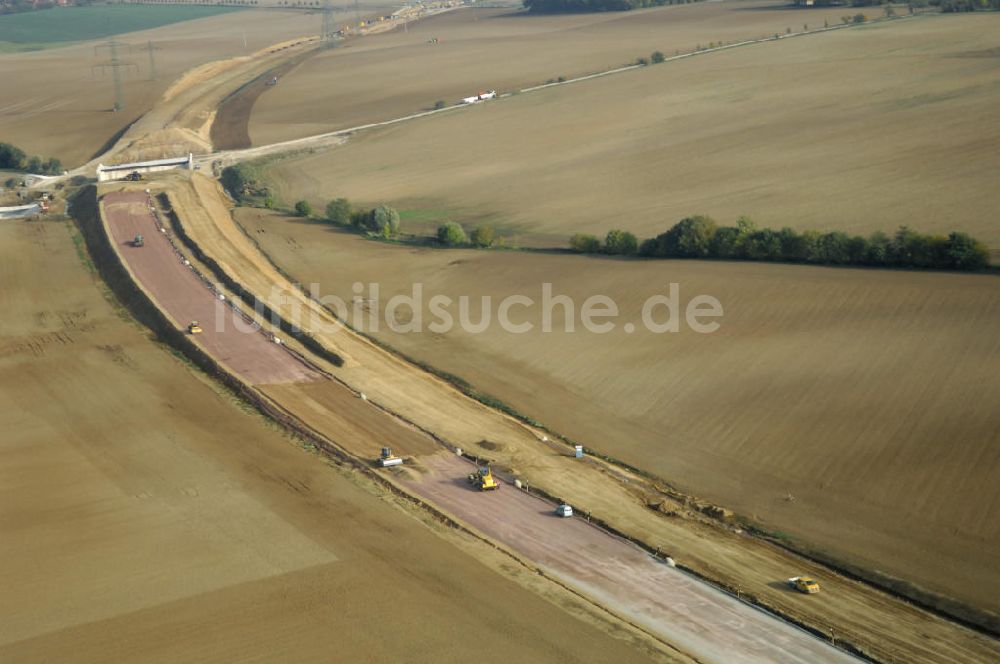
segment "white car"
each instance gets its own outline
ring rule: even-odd
[[[556,515],[564,518],[568,518],[573,516],[573,510],[571,506],[567,504],[562,504],[557,507],[555,511]]]

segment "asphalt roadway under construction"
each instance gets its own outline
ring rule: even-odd
[[[555,516],[552,504],[505,483],[500,491],[479,494],[464,480],[472,466],[441,446],[424,441],[419,462],[428,472],[396,482],[405,489],[545,571],[546,574],[699,661],[726,663],[742,662],[783,663],[855,662],[859,660],[802,630],[666,564],[627,541],[618,538],[577,517],[565,519]],[[277,344],[267,332],[230,318],[220,325],[220,308],[231,311],[214,288],[184,261],[158,223],[145,192],[134,192],[108,192],[100,201],[113,246],[136,279],[163,312],[182,328],[197,319],[204,329],[196,342],[226,368],[245,382],[255,386],[303,384],[313,393],[325,383],[344,397],[317,399],[308,408],[330,408],[333,421],[370,420],[352,430],[373,439],[367,442],[373,451],[386,441],[376,439],[399,426],[390,415],[366,404],[283,344]],[[131,246],[137,232],[144,236],[145,247]],[[303,408],[290,403],[281,405],[293,413]],[[388,423],[372,425],[374,419]]]

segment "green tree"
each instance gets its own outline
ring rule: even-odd
[[[370,214],[367,226],[369,231],[385,238],[392,238],[398,235],[400,227],[400,218],[398,212],[393,208],[383,204],[373,209]]]
[[[861,236],[851,236],[847,244],[848,258],[848,264],[860,265],[865,263],[869,252],[869,247],[868,240]]]
[[[892,242],[884,232],[875,232],[870,235],[867,242],[867,248],[864,262],[871,265],[885,265],[891,262],[892,254]]]
[[[665,56],[663,52],[659,51],[654,51],[651,55],[650,59],[651,63],[656,64],[663,63],[665,60]]]
[[[775,232],[772,229],[767,228],[754,232],[747,236],[744,245],[744,252],[745,256],[753,260],[781,260],[783,253],[783,247],[781,235]]]
[[[7,143],[0,143],[0,168],[12,170],[20,170],[24,168],[26,159],[26,154],[14,145]]]
[[[332,223],[341,226],[345,226],[349,224],[351,220],[351,214],[352,210],[349,201],[345,198],[337,198],[328,203],[325,210],[326,219]]]
[[[821,235],[818,240],[815,262],[834,264],[845,264],[849,262],[849,244],[850,238],[843,232],[836,231]]]
[[[437,237],[439,241],[446,246],[455,246],[462,245],[467,243],[467,237],[465,232],[461,225],[456,222],[450,221],[438,227],[437,232]]]
[[[715,221],[705,215],[696,215],[683,219],[660,237],[660,255],[693,258],[708,256],[712,239],[717,229]]]
[[[247,203],[259,198],[268,199],[270,195],[266,187],[262,186],[260,182],[259,174],[256,168],[247,164],[237,164],[223,169],[220,179],[224,187],[236,201],[243,203]]]
[[[716,258],[727,259],[738,258],[742,256],[743,244],[743,237],[739,229],[735,227],[721,227],[716,230],[709,245],[709,255]]]
[[[577,233],[572,236],[569,243],[571,249],[579,253],[598,253],[601,249],[601,242],[596,236],[588,234]]]
[[[312,205],[307,201],[303,200],[295,202],[294,209],[297,215],[303,217],[311,217],[313,213]]]
[[[486,225],[475,228],[471,234],[470,239],[472,244],[477,247],[484,248],[492,247],[496,240],[496,230],[491,226]]]
[[[40,157],[36,156],[31,156],[27,161],[25,168],[29,173],[42,173],[43,169],[43,163]]]
[[[613,255],[633,255],[637,253],[638,247],[638,242],[636,236],[629,232],[615,229],[608,232],[605,239],[604,247],[605,253]]]
[[[963,270],[980,270],[986,268],[989,264],[989,253],[986,247],[976,240],[965,233],[955,232],[948,235],[948,245],[947,254],[950,267]]]

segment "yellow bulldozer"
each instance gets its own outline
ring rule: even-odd
[[[470,474],[467,478],[468,482],[477,488],[481,491],[490,491],[499,489],[500,484],[493,475],[490,466],[479,467],[475,473]]]

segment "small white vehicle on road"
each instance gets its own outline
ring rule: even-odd
[[[486,92],[481,92],[474,96],[468,97],[462,99],[462,104],[472,104],[487,100],[496,98],[497,94],[495,90],[491,90]]]

